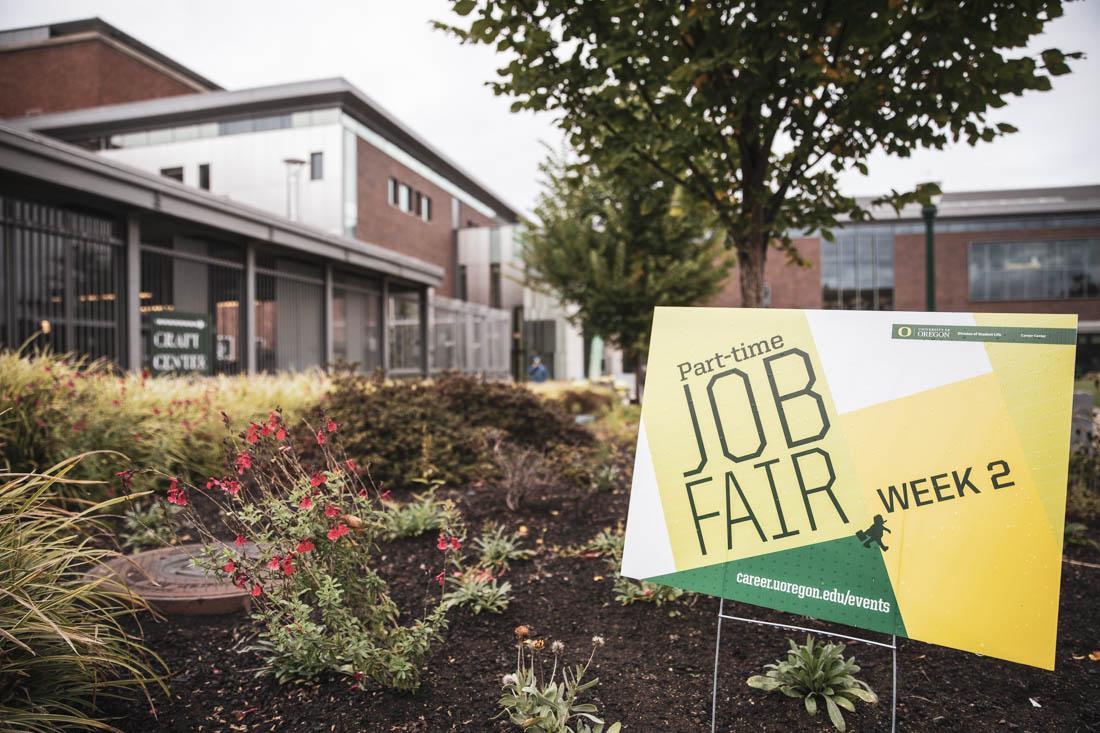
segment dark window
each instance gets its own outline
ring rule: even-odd
[[[1065,240],[1042,240],[1003,242],[972,242],[969,246],[969,285],[970,299],[978,301],[1017,300],[1071,299],[1100,297],[1100,238]]]
[[[837,232],[835,242],[821,241],[823,304],[826,309],[892,310],[894,293],[894,237],[891,228],[863,226],[844,229]]]
[[[204,164],[199,164],[199,187],[204,190],[210,190],[210,164]]]
[[[160,169],[160,175],[181,182],[183,181],[183,167],[170,167]]]
[[[396,206],[398,202],[397,195],[398,184],[395,178],[388,178],[388,202],[392,205]]]
[[[467,265],[459,265],[457,275],[457,281],[456,286],[457,294],[457,298],[464,301],[468,299],[468,282]]]
[[[494,308],[501,308],[502,298],[501,264],[497,263],[490,264],[490,280],[489,305]]]
[[[310,154],[310,180],[323,180],[323,152],[315,152]]]

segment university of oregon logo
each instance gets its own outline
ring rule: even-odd
[[[912,328],[909,326],[898,326],[896,329],[898,337],[907,338],[912,335]]]

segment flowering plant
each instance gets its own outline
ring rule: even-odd
[[[272,412],[266,422],[249,424],[234,452],[228,476],[208,478],[203,489],[192,486],[220,509],[213,524],[191,509],[187,487],[171,478],[167,501],[188,509],[205,542],[200,562],[208,571],[226,576],[252,596],[253,617],[261,626],[258,646],[278,679],[309,678],[325,672],[340,672],[353,676],[356,689],[364,677],[388,687],[411,690],[417,688],[424,659],[446,625],[445,607],[438,602],[411,624],[400,623],[398,610],[388,593],[387,584],[371,565],[375,542],[387,528],[383,498],[366,473],[334,449],[339,426],[327,418],[309,432],[321,465],[305,466],[288,440],[289,431],[278,412]]]
[[[545,640],[530,638],[530,629],[521,625],[515,629],[517,655],[515,672],[504,675],[502,679],[503,694],[499,701],[503,714],[523,730],[543,733],[619,733],[622,723],[616,722],[606,728],[604,721],[597,717],[598,708],[594,704],[578,702],[579,694],[596,686],[599,678],[584,680],[598,649],[606,643],[601,636],[592,636],[592,649],[586,662],[570,668],[560,659],[565,645],[560,641],[553,641],[548,647],[553,658],[551,672],[546,677],[544,666],[539,663],[538,656],[546,647]]]

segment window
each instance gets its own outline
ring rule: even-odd
[[[829,309],[892,310],[894,293],[894,231],[888,227],[857,226],[837,231],[835,242],[821,241],[823,307]]]
[[[432,214],[431,198],[422,192],[412,189],[409,185],[401,183],[394,178],[388,178],[387,197],[390,204],[399,208],[403,211],[419,217],[424,221],[430,221]]]
[[[170,167],[160,169],[160,175],[181,182],[183,181],[183,167]]]
[[[463,264],[458,266],[457,276],[456,291],[457,299],[464,301],[468,300],[468,275],[467,266]]]
[[[979,301],[1065,299],[1092,298],[1100,297],[1100,238],[1085,239],[1016,241],[1010,242],[971,242],[969,246],[969,285],[970,299]]]
[[[314,152],[310,154],[310,180],[323,180],[323,152]]]
[[[494,308],[501,308],[502,296],[501,265],[497,263],[490,264],[490,282],[489,305]]]
[[[210,190],[210,163],[199,164],[199,187],[204,190]]]

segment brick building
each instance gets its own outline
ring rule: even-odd
[[[341,241],[346,256],[332,256],[310,246],[279,249],[259,241],[201,231],[201,220],[177,227],[155,212],[163,196],[155,194],[153,212],[124,207],[124,221],[109,213],[119,202],[95,201],[92,208],[116,245],[132,217],[139,232],[141,313],[185,308],[211,317],[225,345],[244,337],[228,369],[294,369],[343,359],[402,375],[451,368],[498,373],[509,372],[510,312],[456,300],[459,229],[508,225],[519,217],[507,203],[347,81],[336,78],[227,92],[99,19],[0,32],[0,97],[14,162],[0,166],[0,195],[17,213],[48,205],[52,216],[76,215],[89,201],[71,190],[71,172],[24,165],[25,148],[51,140],[60,148],[85,152],[64,159],[84,164],[87,153],[115,166],[169,180],[202,196],[267,214],[274,232],[291,224],[311,230],[326,241]],[[17,247],[14,229],[0,237],[0,248],[7,259],[6,344],[15,344],[41,321],[36,295],[13,297],[17,270],[43,253]],[[353,254],[364,248],[371,253],[390,252],[398,262],[417,263],[394,274]],[[256,312],[234,307],[249,287],[257,290]],[[72,280],[71,257],[56,264],[60,281]],[[16,217],[14,227],[30,232],[35,222]],[[89,297],[70,288],[53,299]],[[88,352],[97,355],[122,354],[114,346]],[[40,185],[49,194],[40,200],[28,195]],[[196,276],[201,297],[187,296]],[[254,274],[241,267],[254,256]],[[93,294],[122,300],[114,285],[115,292]],[[124,362],[136,367],[140,359],[132,354]],[[234,282],[227,290],[218,278]],[[237,288],[238,269],[245,277]]]
[[[99,19],[95,18],[48,25],[0,31],[0,119],[56,112],[176,95],[221,90],[219,86]]]
[[[944,193],[932,219],[934,239],[935,308],[942,311],[987,312],[1076,313],[1079,317],[1078,371],[1100,371],[1100,185],[1069,187]],[[926,309],[926,225],[921,207],[912,205],[897,213],[890,209],[875,210],[875,221],[847,226],[837,231],[835,243],[823,242],[818,236],[794,236],[793,242],[809,267],[790,266],[779,252],[770,252],[765,271],[766,304],[780,308],[834,308],[920,311]],[[739,285],[735,275],[713,304],[731,306],[740,304]]]

